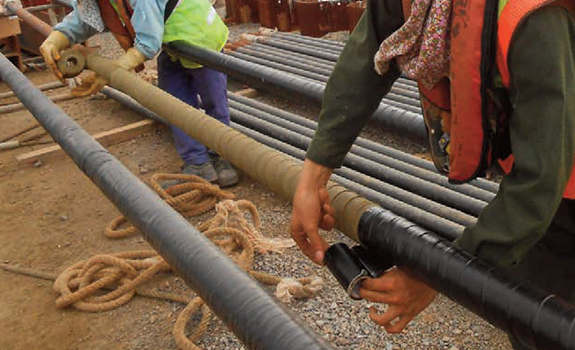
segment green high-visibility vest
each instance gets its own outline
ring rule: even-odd
[[[181,0],[166,22],[164,28],[163,43],[167,43],[179,41],[197,46],[218,52],[222,50],[228,38],[229,30],[208,0]],[[201,65],[192,61],[180,58],[182,65],[187,68],[199,68]]]

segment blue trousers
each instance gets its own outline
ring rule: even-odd
[[[166,52],[162,52],[157,58],[158,84],[160,88],[175,97],[197,109],[199,105],[198,94],[201,99],[205,112],[226,125],[230,125],[230,116],[227,97],[227,78],[225,74],[206,67],[191,69],[183,67],[178,59],[175,63]],[[207,148],[198,141],[192,138],[175,126],[171,126],[177,152],[186,164],[200,165],[210,160]]]

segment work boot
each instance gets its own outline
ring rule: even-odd
[[[239,182],[239,175],[237,171],[227,160],[218,157],[211,160],[217,173],[218,178],[217,183],[221,188],[233,186]]]
[[[182,174],[195,175],[200,177],[211,183],[214,183],[218,181],[218,174],[214,166],[213,161],[209,161],[200,165],[196,165],[190,164],[185,166],[182,171]]]
[[[183,167],[181,173],[188,175],[194,175],[198,176],[211,183],[216,183],[218,180],[218,174],[214,167],[213,161],[209,161],[205,163],[200,165],[188,164]],[[167,188],[186,182],[183,180],[171,180],[165,182],[161,184],[162,189],[166,190]]]

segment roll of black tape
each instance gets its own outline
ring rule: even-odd
[[[348,246],[343,243],[335,243],[325,253],[324,262],[330,271],[346,291],[351,298],[356,300],[360,300],[359,291],[360,282],[369,276],[369,272],[365,269],[363,264]]]

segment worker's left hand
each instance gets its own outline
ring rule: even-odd
[[[94,73],[81,80],[80,85],[73,89],[71,92],[73,96],[82,97],[88,96],[99,92],[108,82],[106,79]],[[123,55],[114,61],[115,65],[126,70],[130,70],[134,69],[143,63],[147,59],[136,47],[132,47]]]
[[[431,304],[437,295],[436,291],[425,284],[411,276],[408,272],[398,268],[393,268],[378,278],[364,280],[359,290],[359,295],[364,299],[372,302],[388,304],[388,308],[385,312],[381,313],[374,307],[370,308],[370,318],[376,323],[382,326],[390,333],[400,333],[412,319]]]
[[[79,85],[71,90],[71,95],[78,97],[82,97],[89,96],[98,92],[109,82],[105,78],[101,77],[95,73],[89,73],[91,74],[82,79],[80,85]]]

